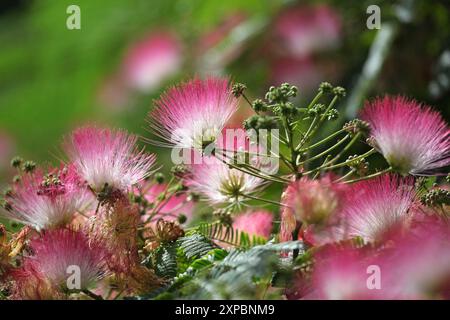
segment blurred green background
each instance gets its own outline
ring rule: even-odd
[[[3,176],[10,174],[8,167],[10,157],[16,154],[41,162],[55,162],[63,135],[82,123],[97,123],[126,128],[133,132],[147,136],[145,118],[155,98],[169,85],[197,74],[223,74],[247,85],[251,99],[263,94],[270,84],[289,80],[300,86],[300,103],[310,96],[320,81],[328,81],[348,89],[347,99],[340,104],[342,120],[353,115],[364,99],[385,93],[404,94],[435,106],[449,119],[450,85],[450,1],[336,1],[229,0],[225,1],[175,0],[70,0],[1,0],[0,5],[0,171]],[[175,41],[170,58],[149,53],[152,63],[145,65],[145,40],[165,36]],[[66,26],[67,6],[77,4],[81,11],[81,30],[69,30]],[[381,30],[369,30],[366,25],[368,6],[374,4],[381,8]],[[130,82],[134,68],[140,68],[139,62],[144,64],[148,76],[140,74],[140,87]],[[246,116],[245,108],[235,120],[238,124]],[[161,60],[170,65],[166,71]]]

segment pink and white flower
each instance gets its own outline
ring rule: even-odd
[[[315,255],[314,260],[316,261],[312,277],[312,290],[304,298],[319,299],[440,299],[449,297],[448,286],[450,282],[450,229],[447,221],[435,221],[418,225],[405,234],[398,234],[382,247],[377,249],[366,247],[357,249],[348,246],[330,245],[320,249]]]
[[[245,195],[251,195],[260,190],[265,184],[265,180],[243,172],[239,170],[229,167],[229,165],[214,157],[205,157],[202,163],[191,166],[190,173],[186,178],[186,183],[191,190],[205,196],[207,200],[213,204],[239,204],[245,200]]]
[[[399,230],[406,226],[413,213],[413,207],[415,198],[414,183],[413,179],[409,178],[402,178],[395,175],[385,175],[378,178],[368,180],[353,184],[347,195],[346,204],[342,211],[342,221],[339,231],[344,239],[359,237],[368,242],[373,242],[381,239],[391,232]]]
[[[99,280],[107,274],[107,270],[105,261],[108,254],[101,243],[88,238],[84,233],[68,229],[57,229],[44,232],[41,236],[32,240],[30,244],[32,255],[25,258],[23,265],[17,274],[20,278],[21,274],[30,274],[34,275],[34,282],[43,284],[48,282],[55,291],[82,290],[90,288]],[[67,278],[76,273],[80,278],[74,279],[73,283]],[[18,282],[21,286],[31,285],[27,281],[23,280]],[[18,288],[20,292],[28,292],[27,288]]]
[[[80,174],[87,182],[91,188],[98,192],[107,186],[121,191],[128,191],[134,185],[141,181],[148,176],[155,161],[155,155],[145,153],[143,149],[139,149],[137,145],[137,136],[128,134],[124,131],[117,130],[101,129],[93,127],[83,127],[73,132],[66,147],[67,153],[77,168]]]
[[[371,134],[374,140],[375,146],[383,155],[393,169],[404,175],[409,174],[418,175],[431,173],[450,164],[450,131],[447,125],[439,113],[415,101],[400,96],[392,97],[387,96],[366,104],[361,117],[371,124]]]
[[[72,164],[59,170],[51,170],[50,173],[46,174],[39,170],[31,174],[24,174],[20,182],[15,185],[11,196],[7,198],[7,202],[10,206],[10,210],[4,212],[4,216],[11,220],[31,226],[38,230],[46,229],[64,226],[70,223],[77,212],[82,212],[88,208],[93,200],[92,196],[83,182]]]
[[[273,225],[273,214],[270,212],[262,210],[258,210],[260,211],[248,212],[239,215],[234,218],[233,224],[233,228],[245,232],[251,236],[255,235],[261,237],[268,239],[271,233]]]
[[[371,250],[354,248],[346,246],[329,245],[320,249],[314,256],[315,263],[311,281],[310,291],[303,298],[308,299],[343,300],[375,299],[381,298],[384,291],[372,289],[368,288],[368,280],[370,273],[368,275],[368,270],[372,272],[370,266],[378,266],[374,260],[374,254]]]
[[[172,88],[163,95],[160,100],[156,102],[157,109],[150,113],[150,124],[155,134],[168,143],[159,142],[163,145],[174,146],[179,148],[196,149],[202,150],[207,145],[214,143],[229,119],[236,110],[238,105],[238,99],[233,96],[228,78],[216,78],[212,77],[204,80],[194,79],[188,82]]]
[[[149,35],[131,46],[128,51],[124,60],[123,71],[125,80],[129,86],[144,92],[149,92],[158,88],[163,81],[176,74],[181,67],[182,63],[182,51],[180,42],[172,33],[164,31]]]
[[[305,177],[291,183],[284,192],[283,199],[283,203],[288,206],[293,213],[297,221],[307,224],[318,224],[326,222],[330,217],[340,211],[343,206],[344,198],[347,186],[343,184],[333,182],[333,176],[327,175],[317,180],[312,180]]]
[[[403,299],[450,299],[450,228],[447,220],[433,219],[436,217],[428,217],[415,224],[406,235],[398,235],[392,239],[392,247],[387,249],[381,258],[380,267],[385,278],[382,284],[386,286],[392,294],[392,298]]]

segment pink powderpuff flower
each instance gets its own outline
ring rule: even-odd
[[[441,116],[429,107],[401,96],[391,97],[387,96],[366,104],[362,112],[362,118],[371,124],[371,133],[375,146],[396,172],[403,174],[424,175],[432,173],[440,168],[450,165],[450,130]]]
[[[284,192],[283,199],[283,203],[291,209],[295,217],[296,221],[301,222],[307,225],[314,224],[320,224],[325,222],[342,208],[344,196],[347,189],[346,184],[337,183],[333,182],[334,179],[332,175],[326,175],[317,180],[312,180],[305,177],[291,183]]]
[[[273,214],[270,212],[262,210],[258,210],[260,211],[249,212],[239,215],[234,218],[233,224],[233,228],[245,232],[251,236],[255,235],[261,237],[268,239],[270,236],[272,229],[273,218]]]
[[[204,80],[194,79],[188,82],[172,88],[163,95],[160,100],[156,102],[157,109],[150,113],[150,124],[155,134],[168,143],[158,142],[162,145],[191,149],[192,148],[202,150],[207,146],[215,142],[227,122],[236,110],[238,105],[238,99],[233,96],[228,78],[217,78],[211,77]]]
[[[371,278],[371,274],[377,276],[379,271],[379,263],[375,251],[369,248],[354,248],[349,246],[329,245],[319,249],[314,256],[314,270],[311,277],[310,289],[303,298],[308,299],[343,300],[382,299],[389,299],[392,295],[388,288],[383,286],[383,272],[380,278]]]
[[[181,214],[188,218],[192,217],[194,207],[194,203],[192,201],[188,201],[188,196],[184,193],[176,194],[169,197],[162,201],[158,208],[158,213],[152,219],[152,221],[157,221],[158,219],[162,219],[170,221],[175,221]],[[158,201],[159,195],[165,192],[167,188],[167,184],[154,184],[148,187],[144,184],[142,189],[145,190],[144,197],[149,203],[154,203]],[[148,218],[148,214],[141,217],[145,222]]]
[[[254,144],[243,129],[223,129],[223,134],[218,137],[214,156],[203,156],[200,164],[194,164],[189,167],[189,173],[185,178],[186,185],[193,191],[205,196],[212,204],[221,204],[240,205],[247,197],[261,190],[267,184],[264,179],[243,172],[243,171],[230,167],[229,163],[232,164],[247,163],[251,164],[253,168],[260,170],[262,174],[271,174],[277,167],[272,165],[266,156],[264,146]],[[246,153],[249,157],[243,157]]]
[[[429,216],[422,218],[413,224],[410,231],[405,235],[397,235],[392,239],[390,247],[381,255],[380,268],[384,278],[382,285],[386,286],[392,294],[392,298],[401,299],[450,299],[450,228],[448,220]]]
[[[284,46],[292,54],[298,57],[306,56],[312,53],[337,46],[339,42],[341,33],[341,21],[340,17],[334,9],[329,6],[323,5],[317,6],[306,6],[294,8],[290,8],[281,14],[276,21],[274,29],[277,36],[281,39]]]
[[[94,199],[72,164],[59,170],[55,169],[46,174],[37,169],[34,173],[23,175],[21,181],[15,184],[11,196],[7,196],[7,202],[10,210],[5,211],[3,214],[6,218],[28,225],[38,230],[53,228],[67,225],[72,221],[75,214],[87,210]]]
[[[126,83],[131,87],[144,92],[150,92],[158,88],[164,81],[178,72],[182,64],[182,49],[179,40],[172,33],[165,31],[161,31],[149,35],[131,46],[126,54],[123,65],[123,72]]]
[[[205,196],[207,200],[213,204],[241,204],[245,199],[245,195],[251,195],[260,190],[266,184],[263,179],[247,174],[237,169],[231,168],[227,164],[212,156],[204,157],[204,161],[200,164],[192,165],[190,169],[190,173],[186,178],[186,185],[193,191]]]
[[[73,132],[66,146],[67,153],[77,168],[80,174],[87,182],[92,189],[98,192],[107,187],[124,192],[130,190],[131,187],[141,181],[148,176],[155,161],[155,155],[145,153],[143,149],[140,150],[137,145],[137,136],[128,134],[124,131],[117,130],[101,129],[93,127],[84,127],[78,129]]]
[[[342,212],[342,223],[338,231],[344,239],[359,237],[366,242],[373,242],[385,239],[390,234],[406,227],[413,213],[413,207],[415,199],[414,182],[412,178],[402,178],[396,175],[384,175],[377,178],[360,182],[353,184],[347,195],[346,204]]]
[[[56,292],[66,292],[72,290],[82,290],[91,288],[95,283],[107,274],[106,264],[105,262],[108,254],[101,243],[87,237],[84,233],[70,229],[58,229],[45,231],[41,236],[32,240],[30,244],[32,255],[25,258],[22,266],[18,275],[26,273],[33,274],[38,283],[49,283]],[[29,285],[28,281],[20,281],[19,284],[23,286]],[[78,279],[70,279],[70,275],[79,275]],[[18,292],[27,292],[26,288],[18,288]]]

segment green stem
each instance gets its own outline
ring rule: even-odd
[[[367,152],[352,159],[341,163],[329,166],[328,166],[334,159],[324,165],[304,173],[305,174],[309,174],[315,172],[319,170],[330,170],[338,168],[349,165],[350,164],[356,160],[358,160],[362,158],[364,158],[376,152],[375,149],[372,149]]]
[[[243,194],[241,194],[239,195],[249,199],[265,202],[271,204],[278,205],[276,206],[290,207],[288,206],[278,202],[267,199],[257,197],[249,195]]]
[[[346,141],[349,137],[349,135],[347,135],[344,137],[331,147],[324,151],[302,162],[296,164],[301,165],[302,165],[313,160],[320,158],[323,156],[328,154],[340,145]]]
[[[328,111],[332,109],[338,100],[338,96],[334,96],[332,100],[325,111],[324,112],[320,117],[321,118],[317,121],[318,117],[316,116],[311,124],[311,125],[308,130],[304,137],[296,148],[297,149],[301,149],[308,140],[313,136],[324,121],[325,121]]]
[[[334,182],[340,182],[346,179],[356,172],[356,169],[351,169],[350,171],[341,177],[333,181]]]
[[[298,150],[296,151],[302,153],[321,145],[326,142],[330,140],[340,134],[346,130],[343,128],[337,131],[325,138],[305,148]]]
[[[307,108],[308,109],[309,109],[315,105],[313,104],[316,104],[318,100],[322,97],[323,93],[322,91],[319,91],[310,103]]]
[[[376,177],[380,176],[391,171],[392,171],[392,167],[390,167],[386,169],[370,175],[363,177],[351,180],[345,181],[345,183],[354,183],[360,181],[367,180]]]
[[[219,159],[221,158],[215,157],[221,161],[225,164],[232,168],[240,171],[246,174],[247,174],[269,181],[276,182],[285,184],[286,183],[290,183],[290,181],[286,179],[273,175],[262,175],[256,172],[250,170],[246,170],[242,167],[235,165],[236,164],[226,162],[224,159]],[[228,158],[224,153],[223,155],[224,157],[232,161],[233,159]],[[253,170],[257,170],[255,168],[251,167],[249,167]]]

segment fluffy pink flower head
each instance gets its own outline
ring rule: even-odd
[[[52,170],[46,175],[42,171],[38,170],[31,174],[25,174],[20,182],[16,184],[11,196],[6,198],[11,210],[5,211],[4,216],[10,219],[33,227],[38,230],[53,228],[69,224],[72,220],[76,212],[86,210],[93,199],[86,186],[78,175],[74,166],[70,165],[59,170]]]
[[[383,284],[388,287],[394,298],[403,299],[433,299],[450,298],[450,228],[448,220],[432,219],[436,217],[428,217],[413,227],[410,232],[405,235],[397,235],[392,242],[392,247],[387,249],[385,253],[381,256],[380,267],[385,279],[384,278]]]
[[[376,147],[383,155],[394,170],[404,175],[409,174],[429,174],[440,168],[450,165],[450,131],[447,125],[440,115],[429,107],[401,96],[380,98],[367,104],[362,113],[362,118],[370,123],[372,136]]]
[[[186,183],[192,191],[197,192],[204,196],[213,204],[238,204],[245,200],[244,195],[250,195],[260,190],[265,183],[263,179],[244,173],[239,170],[231,168],[226,164],[216,158],[212,157],[205,157],[203,163],[191,166],[190,174],[186,179]]]
[[[75,289],[80,290],[89,288],[106,274],[106,262],[107,252],[101,243],[88,238],[84,233],[68,229],[58,229],[44,232],[39,238],[33,239],[30,245],[33,255],[25,258],[22,270],[33,270],[42,281],[46,280],[50,282],[54,288],[64,291],[71,289]],[[73,280],[68,278],[72,275],[79,275],[78,280],[73,277]]]
[[[261,211],[250,212],[239,215],[234,218],[233,224],[233,228],[247,233],[251,236],[259,236],[268,239],[272,231],[273,215],[271,212],[260,210]]]
[[[314,256],[315,263],[311,281],[313,290],[304,298],[311,299],[342,300],[373,299],[379,294],[379,290],[370,290],[367,285],[369,276],[368,271],[371,265],[374,265],[371,256],[365,250],[348,247],[343,247],[336,245],[329,245],[320,249]]]
[[[277,34],[284,42],[285,47],[293,54],[299,56],[306,56],[314,52],[336,46],[339,42],[341,27],[341,23],[339,15],[329,6],[322,5],[310,7],[300,7],[288,10],[281,14],[278,18],[275,25],[275,30]]]
[[[84,127],[73,131],[66,149],[69,156],[77,168],[80,174],[95,191],[99,192],[106,186],[122,191],[130,190],[132,186],[141,181],[150,174],[150,170],[155,162],[155,155],[149,154],[138,148],[137,143],[138,138],[123,131],[117,130],[101,129],[93,127]]]
[[[182,58],[181,45],[176,37],[172,34],[168,32],[159,32],[148,36],[131,47],[126,55],[123,67],[126,81],[132,87],[145,92],[151,91],[159,87],[160,84],[168,78],[177,73],[181,66],[182,62]]]
[[[238,132],[232,129],[224,129],[224,135],[219,136],[215,156],[204,156],[200,164],[195,164],[190,166],[190,174],[186,176],[186,183],[193,191],[205,196],[212,204],[239,204],[245,200],[245,195],[250,195],[258,191],[266,184],[265,180],[243,172],[231,167],[226,163],[232,163],[234,164],[242,162],[251,163],[253,167],[265,172],[270,172],[276,168],[265,162],[267,159],[263,150],[258,150],[260,146],[255,146],[248,140],[245,131],[237,128]],[[252,153],[246,160],[241,157],[247,151]]]
[[[315,265],[312,278],[312,284],[316,291],[310,294],[309,298],[334,299],[430,299],[449,298],[448,285],[450,281],[450,229],[447,221],[436,221],[430,222],[423,221],[409,232],[405,234],[397,234],[393,237],[383,247],[376,249],[366,247],[358,249],[347,246],[329,245],[318,251],[315,256]]]
[[[159,142],[163,145],[174,146],[181,148],[194,149],[202,150],[210,144],[215,142],[225,125],[237,108],[238,104],[238,99],[233,96],[228,78],[219,78],[211,77],[204,80],[194,79],[188,82],[172,88],[162,95],[159,101],[155,102],[157,107],[150,115],[150,124],[153,129],[154,133],[167,143]]]
[[[374,179],[368,180],[357,183],[353,185],[347,194],[346,204],[343,210],[342,215],[343,222],[339,230],[343,238],[350,238],[359,237],[368,242],[380,240],[389,233],[404,227],[411,215],[411,211],[415,198],[414,183],[412,178],[402,178],[396,175],[385,175]]]
[[[332,175],[327,175],[317,180],[312,180],[305,177],[291,183],[285,191],[283,198],[283,203],[288,206],[293,213],[297,221],[304,223],[308,225],[313,224],[318,224],[326,222],[328,218],[340,210],[342,206],[345,193],[347,186],[339,183],[334,183]]]

